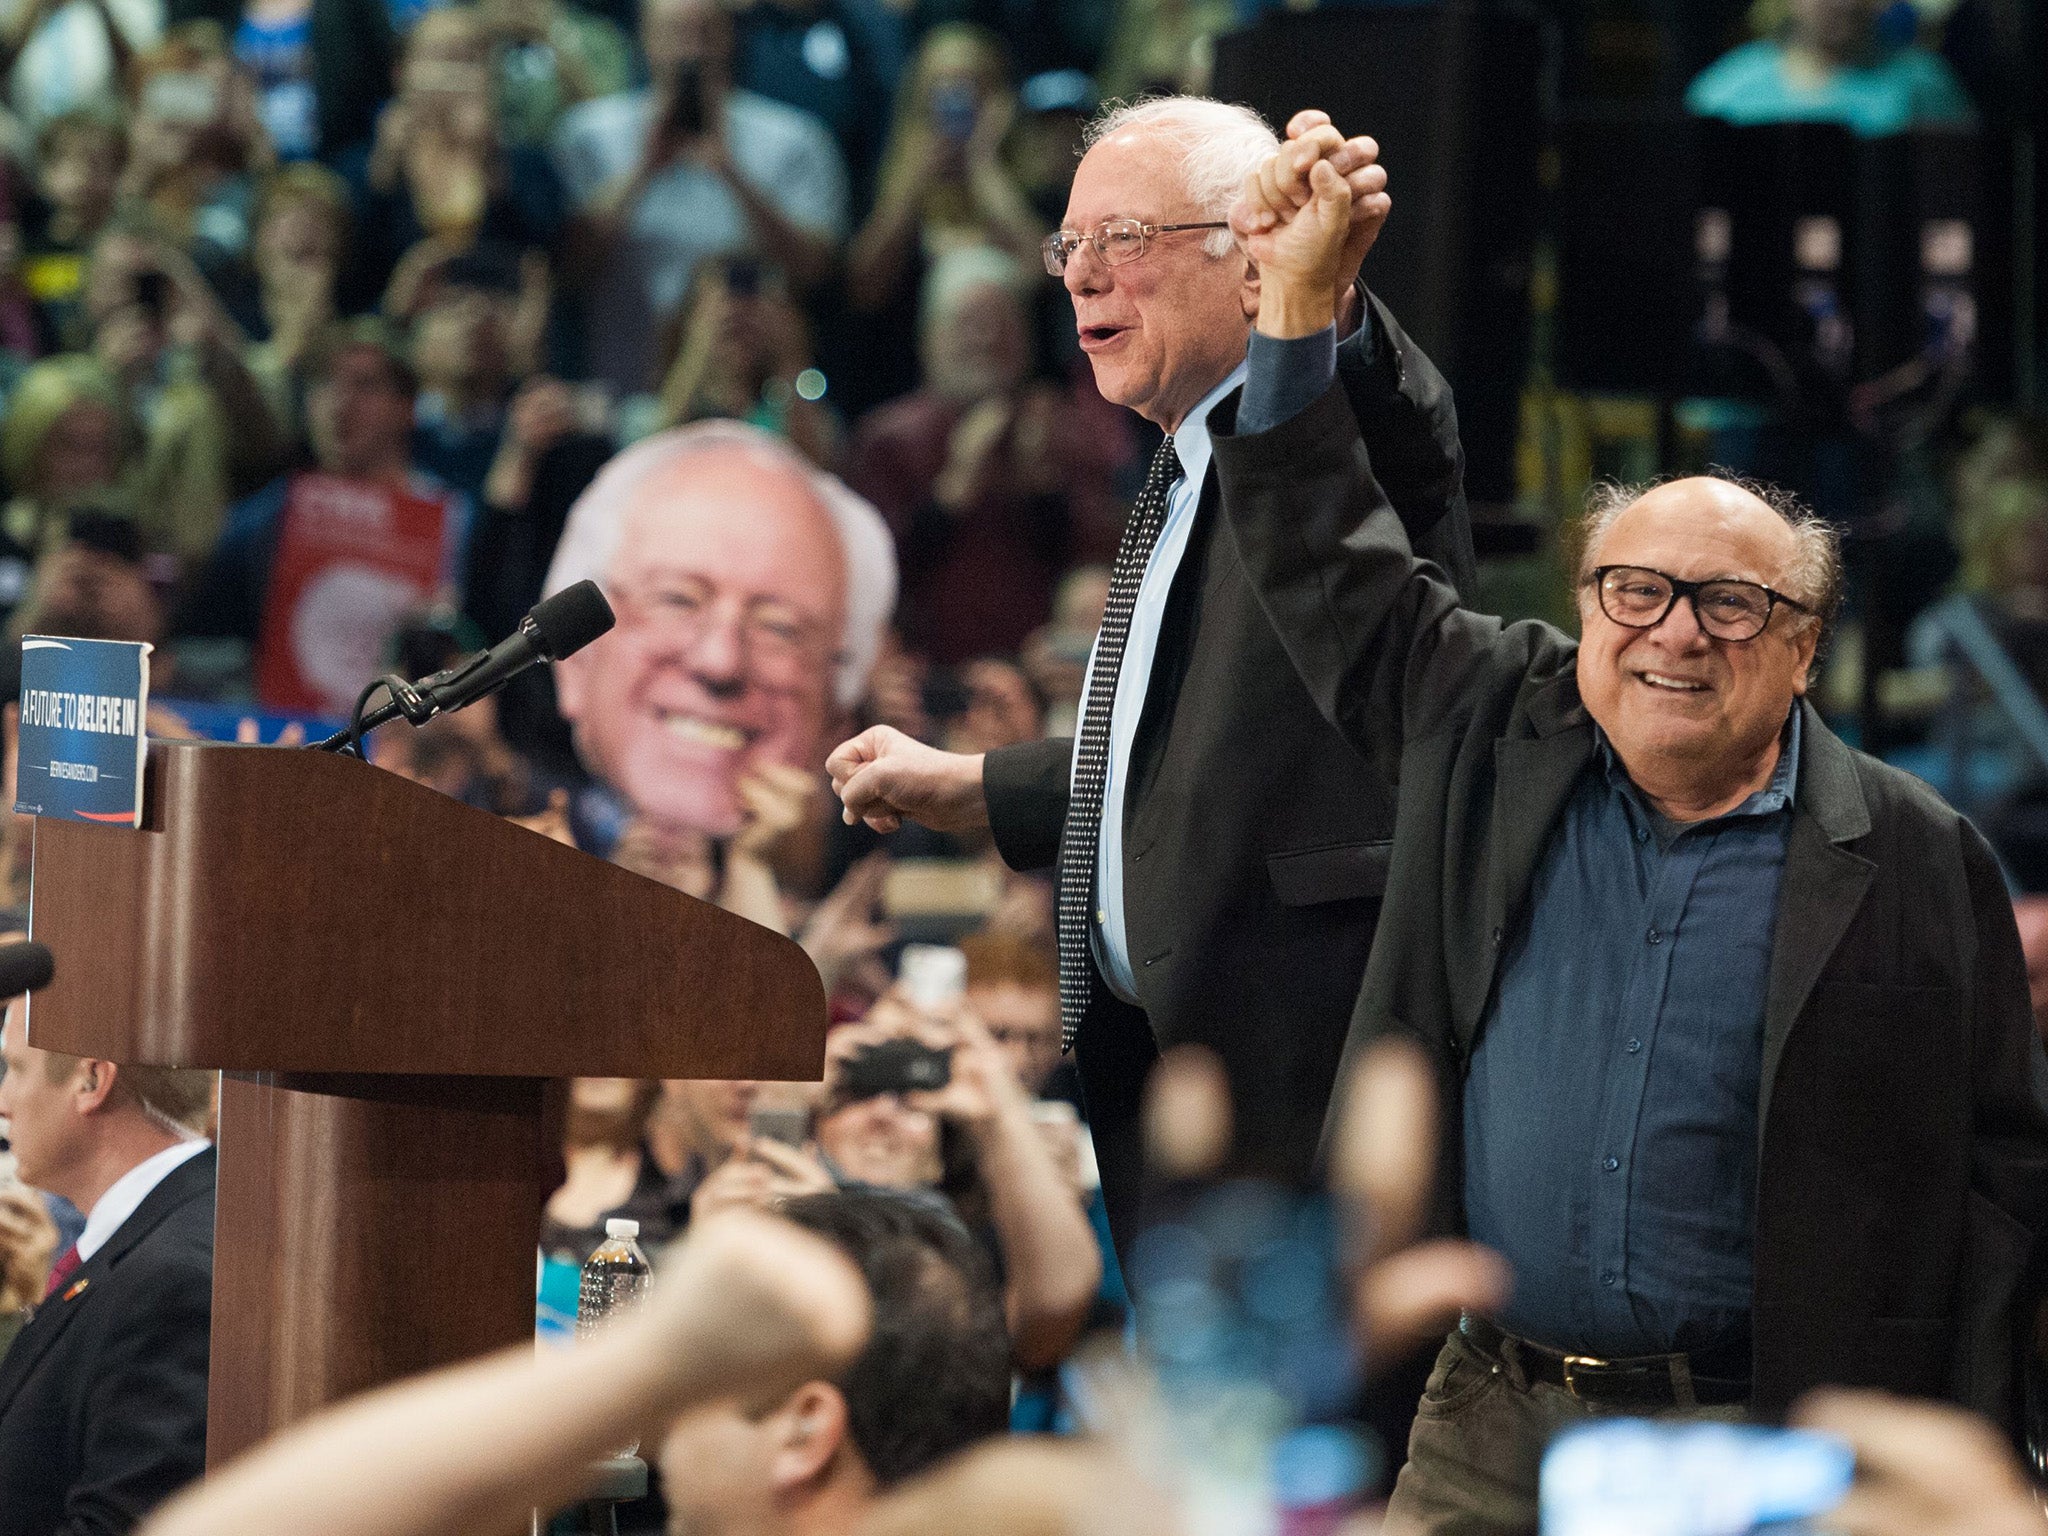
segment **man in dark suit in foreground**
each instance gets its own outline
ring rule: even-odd
[[[1062,278],[1100,391],[1169,434],[1127,528],[1075,738],[1028,743],[977,757],[940,752],[879,726],[840,746],[828,762],[848,815],[889,831],[904,817],[947,831],[987,826],[1013,868],[1059,865],[1060,996],[1066,1043],[1074,1046],[1113,1233],[1128,1248],[1140,1175],[1138,1107],[1146,1076],[1162,1048],[1196,1042],[1221,1056],[1235,1100],[1239,1147],[1261,1172],[1291,1179],[1308,1174],[1384,889],[1394,804],[1391,784],[1320,716],[1260,607],[1219,504],[1205,421],[1239,383],[1260,277],[1223,225],[1244,179],[1279,143],[1249,110],[1188,97],[1118,109],[1092,127],[1060,233],[1047,239],[1047,268]],[[1333,288],[1354,324],[1338,363],[1361,430],[1412,537],[1469,592],[1472,562],[1454,413],[1446,383],[1382,308],[1353,290],[1354,275],[1389,206],[1371,140],[1343,140],[1320,114],[1302,114],[1292,130],[1332,153],[1358,183],[1359,201]]]
[[[1266,277],[1241,411],[1215,434],[1224,506],[1261,599],[1320,707],[1401,786],[1387,904],[1347,1051],[1385,1033],[1414,1034],[1435,1054],[1445,1086],[1444,1219],[1508,1258],[1517,1287],[1494,1317],[1467,1316],[1446,1344],[1422,1401],[1386,1530],[1474,1535],[1534,1530],[1537,1460],[1554,1430],[1601,1412],[1776,1416],[1807,1389],[1830,1383],[1948,1399],[2014,1425],[2017,1367],[2031,1340],[2037,1246],[2048,1217],[2048,1122],[2031,1086],[2038,1053],[2013,911],[1992,855],[1975,830],[1920,782],[1842,744],[1802,696],[1842,579],[1836,532],[1777,494],[1706,478],[1595,499],[1578,576],[1580,636],[1473,615],[1412,548],[1370,467],[1332,371],[1328,274],[1340,251],[1350,194],[1335,169],[1280,170],[1255,183],[1240,223]]]
[[[0,1106],[24,1182],[63,1195],[88,1216],[79,1243],[58,1256],[43,1301],[0,1359],[0,1536],[83,1536],[126,1531],[204,1469],[215,1177],[215,1151],[189,1127],[203,1122],[209,1104],[211,1073],[131,1066],[41,1051],[26,1045],[18,1004],[0,1026]]]

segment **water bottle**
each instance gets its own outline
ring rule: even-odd
[[[632,1219],[612,1218],[605,1222],[606,1239],[582,1266],[576,1318],[577,1338],[583,1339],[604,1326],[609,1318],[636,1305],[653,1281],[650,1262],[636,1241],[640,1224]],[[627,1457],[638,1452],[638,1440],[617,1449],[613,1454]]]

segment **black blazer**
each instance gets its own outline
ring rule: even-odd
[[[1947,1398],[2014,1425],[2016,1364],[2030,1328],[2034,1257],[2048,1218],[2048,1121],[2032,1087],[2039,1056],[2016,925],[1994,857],[1972,826],[1918,780],[1845,746],[1804,702],[1802,755],[1774,938],[1765,1009],[1752,1315],[1755,1408],[1776,1414],[1803,1390],[1827,1382]],[[1346,1053],[1387,1031],[1417,1036],[1439,1061],[1444,1088],[1439,1225],[1459,1227],[1461,1081],[1544,848],[1596,743],[1576,686],[1576,641],[1543,623],[1503,624],[1459,609],[1456,595],[1412,556],[1333,389],[1301,416],[1259,436],[1216,439],[1217,464],[1248,564],[1305,680],[1346,736],[1399,774],[1400,796],[1386,910]]]
[[[1380,907],[1395,812],[1392,783],[1331,728],[1296,675],[1245,571],[1211,471],[1170,593],[1127,779],[1124,827],[1126,933],[1143,1014],[1099,988],[1075,1049],[1117,1244],[1127,1244],[1140,1171],[1136,1129],[1142,1083],[1159,1049],[1193,1041],[1220,1053],[1236,1100],[1239,1152],[1256,1171],[1289,1179],[1307,1175]],[[1412,534],[1469,593],[1474,569],[1450,387],[1375,299],[1372,322],[1339,350],[1340,371],[1361,427]],[[988,754],[984,792],[997,847],[1020,870],[1054,863],[1066,815],[1073,741],[1061,737]],[[1211,430],[1234,417],[1234,395],[1214,408]]]
[[[0,1536],[80,1536],[127,1531],[204,1470],[216,1153],[210,1148],[170,1172],[60,1293],[41,1304],[0,1361]]]

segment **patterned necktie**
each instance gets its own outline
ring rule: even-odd
[[[1059,859],[1056,911],[1063,1050],[1071,1048],[1090,995],[1094,975],[1088,927],[1094,906],[1099,837],[1111,739],[1111,719],[1121,665],[1141,582],[1166,518],[1169,490],[1182,471],[1170,435],[1156,451],[1145,484],[1127,520],[1112,569],[1110,587],[1097,640],[1076,751],[1072,788]]]
[[[81,1260],[75,1243],[68,1246],[56,1260],[50,1272],[44,1295],[46,1300],[61,1288],[81,1266]]]

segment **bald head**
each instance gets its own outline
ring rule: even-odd
[[[1790,710],[1806,690],[1820,635],[1839,598],[1839,546],[1832,529],[1779,492],[1722,479],[1696,476],[1638,491],[1607,487],[1594,498],[1584,529],[1579,589],[1582,638],[1576,670],[1582,699],[1636,783],[1670,814],[1684,821],[1725,813],[1768,781]],[[1696,583],[1741,583],[1703,593],[1680,590]]]
[[[1806,604],[1824,631],[1840,605],[1842,580],[1840,540],[1836,530],[1787,493],[1766,484],[1716,476],[1693,476],[1645,486],[1607,483],[1594,487],[1578,531],[1580,582],[1598,565],[1613,563],[1602,551],[1607,536],[1624,516],[1642,509],[1640,516],[1716,527],[1722,537],[1743,539],[1748,528],[1758,542],[1758,553],[1782,557],[1779,582],[1765,583]]]

